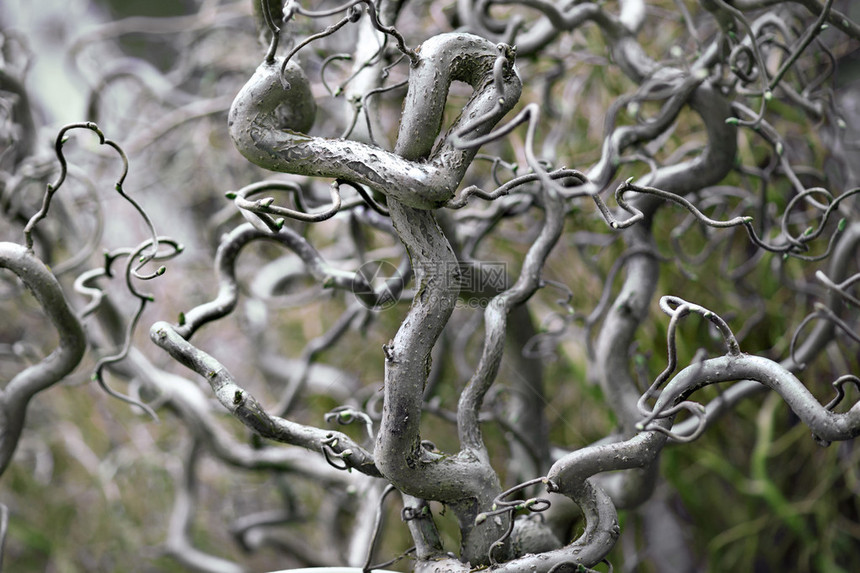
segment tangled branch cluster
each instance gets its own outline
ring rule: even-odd
[[[97,73],[88,111],[120,126],[106,104],[119,81],[135,82],[159,121],[133,126],[122,147],[90,121],[60,128],[53,162],[38,162],[27,90],[3,60],[0,93],[11,145],[1,154],[0,209],[24,240],[0,242],[0,264],[25,285],[60,337],[57,349],[9,378],[0,395],[0,473],[6,470],[22,437],[25,413],[34,395],[69,378],[88,355],[96,385],[152,418],[176,418],[189,438],[174,469],[176,493],[162,551],[196,571],[242,571],[240,563],[195,546],[191,532],[207,459],[275,479],[283,507],[238,517],[229,530],[245,551],[278,545],[290,564],[386,567],[398,560],[419,571],[579,571],[638,559],[621,545],[620,509],[676,532],[683,527],[665,499],[660,457],[689,447],[770,389],[822,446],[860,436],[858,193],[855,97],[837,73],[860,40],[860,27],[836,0],[579,1],[459,0],[455,3],[357,0],[312,8],[292,0],[251,0],[240,3],[203,2],[197,15],[159,20],[160,31],[183,30],[180,63],[167,74],[136,58]],[[107,248],[99,265],[95,249],[106,241],[100,214],[89,234],[50,227],[52,199],[67,180],[97,180],[97,170],[70,169],[63,150],[68,131],[91,130],[123,163],[114,189],[140,218],[144,237],[135,248]],[[181,216],[181,199],[164,196],[147,207],[124,192],[130,156],[151,154],[166,178],[174,151],[182,161],[223,168],[186,207],[228,198],[198,220],[184,219],[174,238],[158,235],[152,222]],[[224,59],[214,87],[231,86],[231,96],[190,97],[208,80],[190,54],[220,38],[249,37],[247,62]],[[148,272],[143,268],[189,252],[183,243],[214,246],[214,277],[186,276],[153,294],[140,291],[140,281],[166,282],[183,257]],[[280,527],[300,520],[294,479],[324,487],[315,522],[326,541],[310,549]],[[596,442],[570,440],[562,427],[587,409],[559,405],[569,394],[599,394],[608,424]],[[693,570],[699,557],[658,534],[648,534],[650,558],[659,570]],[[87,48],[154,25],[133,18],[104,25],[77,43],[69,56],[76,66]],[[305,305],[329,320],[312,335],[298,335]],[[198,155],[181,132],[198,124],[212,146]],[[379,566],[375,557],[404,537],[408,550]],[[38,211],[27,193],[55,170]],[[386,498],[401,495],[400,523],[386,522]],[[122,289],[105,288],[118,259],[125,260]],[[145,311],[154,317],[147,344],[136,332]],[[336,406],[315,413],[312,397],[323,394]],[[798,532],[807,527],[792,513],[775,509]],[[341,357],[351,352],[374,364],[363,369]],[[106,383],[107,372],[129,384],[126,392]],[[248,438],[242,439],[223,413],[244,424]],[[785,508],[784,498],[768,489],[770,507]],[[665,37],[655,32],[670,21],[678,31]],[[825,404],[819,379],[837,395]],[[22,353],[9,346],[9,363],[22,363]],[[776,296],[793,303],[783,317]],[[558,368],[560,355],[580,368]],[[3,33],[5,55],[16,40]],[[61,213],[79,210],[66,199]]]

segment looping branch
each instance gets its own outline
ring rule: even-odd
[[[327,463],[334,468],[338,470],[350,470],[350,466],[346,459],[353,453],[349,448],[339,452],[334,449],[338,446],[339,438],[330,434],[325,439],[321,441],[321,450]],[[343,464],[338,464],[335,460],[341,459]]]
[[[354,292],[370,308],[390,302],[391,298],[398,296],[409,274],[399,274],[377,288],[372,287],[361,273],[345,271],[332,267],[307,240],[294,231],[285,227],[276,232],[257,229],[249,223],[238,227],[223,238],[216,254],[215,264],[219,289],[216,298],[185,312],[175,330],[188,340],[201,326],[225,316],[233,311],[238,301],[239,288],[235,273],[235,262],[242,249],[249,243],[263,239],[277,242],[294,252],[304,263],[310,275],[319,281],[324,288],[337,288]]]
[[[860,402],[854,404],[847,413],[835,413],[820,403],[796,377],[777,363],[761,357],[742,354],[737,356],[727,356],[709,359],[692,365],[679,372],[666,386],[654,406],[654,412],[662,414],[670,411],[679,398],[705,386],[715,383],[738,380],[753,380],[776,391],[801,420],[809,427],[816,441],[823,445],[836,441],[848,440],[860,436]],[[845,384],[844,380],[833,386]]]
[[[744,223],[750,238],[755,245],[770,252],[781,253],[786,257],[790,256],[805,261],[814,261],[821,260],[829,256],[839,236],[847,228],[847,219],[840,219],[833,233],[830,238],[825,253],[813,256],[801,254],[809,251],[808,243],[820,236],[831,216],[845,199],[852,197],[860,193],[860,188],[854,188],[847,191],[835,198],[824,188],[809,188],[794,196],[787,206],[781,220],[782,233],[786,238],[786,243],[782,245],[769,244],[761,239],[752,224],[748,222]],[[821,194],[830,201],[822,210],[823,212],[817,227],[807,227],[799,237],[792,236],[788,231],[788,224],[790,213],[802,201],[813,202],[812,195]]]
[[[123,184],[128,173],[128,160],[125,153],[119,145],[105,136],[95,123],[91,122],[69,124],[60,129],[56,138],[54,148],[60,167],[60,173],[55,181],[47,186],[40,210],[31,217],[24,229],[25,245],[32,250],[33,244],[32,233],[37,224],[47,216],[53,196],[65,182],[68,166],[63,150],[64,145],[68,139],[66,135],[69,131],[77,129],[88,129],[98,136],[100,145],[105,145],[113,149],[119,156],[122,162],[122,171],[115,184],[115,189],[122,198],[132,205],[144,221],[152,237],[150,252],[142,257],[140,265],[142,266],[154,257],[158,250],[158,237],[153,224],[148,215],[136,201],[125,193],[123,189]]]
[[[697,403],[684,401],[678,404],[669,404],[662,400],[662,393],[659,394],[658,403],[662,403],[662,407],[647,408],[646,402],[650,399],[658,396],[658,392],[675,370],[677,365],[676,332],[678,321],[692,313],[698,314],[712,323],[717,329],[725,341],[727,349],[726,357],[739,357],[741,353],[737,340],[725,321],[717,314],[703,307],[686,301],[677,296],[665,296],[660,299],[660,309],[671,317],[667,331],[668,364],[638,401],[637,407],[646,418],[635,426],[640,430],[655,430],[663,433],[677,441],[692,441],[700,435],[705,426],[705,408]],[[679,436],[661,425],[654,426],[650,424],[655,420],[675,415],[682,410],[687,410],[699,419],[699,423],[693,433],[688,436]]]
[[[491,511],[479,513],[475,520],[475,524],[479,525],[488,519],[497,515],[508,514],[509,525],[504,535],[491,545],[487,556],[492,566],[498,563],[493,554],[495,550],[503,547],[513,532],[515,523],[514,516],[517,511],[525,510],[536,513],[546,511],[551,505],[550,501],[544,498],[531,498],[524,500],[506,500],[505,498],[516,494],[523,490],[540,483],[546,484],[548,480],[544,477],[539,477],[517,485],[501,493],[494,499]]]
[[[342,204],[339,185],[337,181],[333,182],[330,187],[330,191],[332,203],[330,207],[318,212],[309,213],[304,203],[301,187],[297,183],[282,181],[265,181],[246,186],[238,191],[226,193],[227,199],[233,199],[238,208],[253,214],[272,232],[278,232],[284,225],[284,217],[305,222],[319,222],[329,219],[338,213]],[[273,204],[275,199],[269,197],[251,202],[248,197],[271,190],[283,190],[292,192],[299,210],[290,209]],[[275,215],[282,218],[274,219],[270,215]]]
[[[363,565],[363,573],[370,573],[375,567],[371,566],[374,551],[378,537],[380,533],[383,515],[384,503],[388,496],[397,490],[393,485],[389,484],[384,489],[379,498],[377,509],[374,519],[374,523],[373,532],[368,544],[367,555]],[[389,564],[395,562],[391,561]]]
[[[457,197],[450,200],[445,206],[451,209],[461,209],[467,205],[470,197],[475,196],[485,200],[491,201],[509,194],[519,187],[537,181],[541,181],[544,176],[540,171],[526,174],[515,178],[501,185],[491,192],[486,192],[474,185],[464,188]],[[569,180],[577,184],[583,184],[586,180],[584,174],[577,170],[564,168],[560,168],[546,173],[547,177],[552,181],[563,180]]]
[[[534,153],[534,143],[536,130],[540,117],[540,105],[531,103],[506,124],[485,135],[467,139],[467,134],[486,124],[489,118],[493,116],[490,112],[485,116],[480,116],[453,134],[453,142],[455,146],[465,149],[473,149],[506,136],[523,123],[528,122],[524,146],[524,151],[528,165],[533,171],[533,177],[539,181],[544,188],[553,189],[556,194],[571,198],[590,194],[582,184],[574,191],[562,187],[554,181],[561,179],[574,179],[580,184],[585,182],[585,176],[577,171],[561,169],[550,174],[545,166]],[[524,179],[532,174],[528,174],[490,194],[480,194],[488,198],[494,198],[508,193],[514,184],[519,185],[533,179]],[[470,194],[479,194],[478,188],[467,188],[458,200],[449,201],[448,207],[457,208],[465,205],[464,201]],[[504,106],[505,102],[503,98],[499,98],[498,107]],[[501,55],[499,60],[506,61]],[[504,45],[499,45],[502,50]]]
[[[644,214],[625,200],[624,195],[629,191],[655,196],[675,203],[685,208],[698,220],[704,224],[716,228],[726,228],[748,224],[752,221],[752,217],[736,217],[727,221],[719,221],[711,219],[698,210],[690,201],[677,194],[652,187],[643,187],[632,183],[632,177],[623,183],[616,189],[615,198],[619,206],[633,215],[627,219],[620,221],[615,218],[602,202],[597,203],[598,207],[611,228],[616,229],[624,229],[644,219]]]
[[[148,241],[135,249],[126,248],[113,250],[105,253],[103,266],[81,273],[74,282],[75,291],[91,299],[84,308],[78,312],[78,316],[82,319],[90,315],[98,309],[106,294],[104,290],[91,283],[102,277],[113,278],[112,267],[115,261],[124,257],[128,259],[124,276],[126,288],[138,299],[151,299],[151,295],[139,292],[131,279],[149,280],[165,273],[165,267],[160,267],[148,275],[135,275],[136,270],[131,267],[135,259],[135,254],[152,245],[152,241]],[[183,250],[183,246],[173,239],[167,236],[159,236],[159,247],[167,247],[152,257],[151,261],[159,262],[168,260],[180,254]]]
[[[829,411],[833,411],[841,402],[845,396],[844,386],[847,384],[853,384],[856,390],[860,391],[860,378],[854,375],[842,375],[832,383],[832,385],[837,395],[823,407]]]
[[[154,301],[153,295],[140,292],[134,284],[132,276],[144,281],[163,275],[166,267],[162,266],[149,275],[141,275],[137,272],[142,266],[134,267],[135,261],[141,266],[149,260],[168,260],[180,254],[184,248],[172,239],[165,237],[161,241],[171,248],[161,253],[157,252],[146,256],[141,256],[142,252],[153,247],[153,240],[147,240],[134,249],[123,249],[105,254],[105,264],[98,274],[87,273],[75,283],[78,290],[91,296],[91,301],[81,314],[82,318],[93,311],[101,304],[104,294],[101,290],[88,286],[87,282],[99,276],[112,277],[111,267],[114,261],[122,257],[127,258],[124,275],[125,283],[128,290],[138,301],[138,308],[128,323],[121,347],[117,353],[100,358],[91,377],[108,395],[127,403],[139,407],[155,421],[158,421],[158,416],[150,406],[130,396],[121,393],[111,388],[104,379],[104,369],[126,358],[131,348],[134,333],[147,304]]]
[[[372,440],[374,436],[373,427],[373,421],[368,414],[349,406],[339,406],[324,415],[324,418],[327,423],[334,421],[340,425],[349,425],[358,422],[363,424],[367,433],[368,439]]]
[[[304,9],[296,0],[288,0],[284,6],[284,22],[289,21],[297,14],[313,18],[321,18],[347,12],[347,16],[337,24],[338,28],[347,23],[355,23],[361,18],[361,12],[358,8],[359,5],[364,5],[375,29],[395,39],[398,50],[409,58],[414,66],[420,58],[415,50],[408,48],[402,35],[394,26],[386,26],[381,23],[378,16],[376,4],[371,0],[352,0],[341,6],[326,11],[312,11]],[[298,50],[299,46],[292,51],[291,56]],[[309,43],[310,39],[302,44]]]
[[[450,83],[457,80],[469,83],[476,92],[427,161],[412,161],[403,157],[404,153],[395,154],[356,141],[308,136],[303,133],[311,127],[315,105],[305,74],[293,61],[285,64],[282,74],[279,63],[263,63],[236,97],[229,115],[230,133],[239,151],[253,163],[271,170],[303,175],[341,179],[365,186],[420,210],[438,208],[450,200],[476,153],[476,149],[462,149],[455,145],[450,134],[457,133],[475,117],[489,118],[471,130],[476,138],[482,137],[513,107],[520,95],[521,85],[513,67],[502,74],[503,92],[498,94],[495,70],[498,49],[486,40],[465,34],[442,34],[422,43],[420,58],[410,69],[409,86],[401,122],[401,133],[408,133],[413,145],[424,146],[439,134],[444,106]],[[285,114],[278,109],[290,110]]]

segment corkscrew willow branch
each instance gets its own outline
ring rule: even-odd
[[[526,510],[530,512],[542,512],[548,510],[551,504],[548,499],[534,497],[524,500],[506,500],[506,498],[534,485],[547,483],[547,478],[539,477],[519,484],[501,493],[494,499],[491,511],[479,513],[475,520],[476,525],[479,525],[491,517],[503,514],[509,514],[509,525],[504,535],[490,546],[488,557],[492,566],[498,564],[493,554],[494,550],[502,548],[514,530],[514,515],[516,511]]]
[[[90,214],[94,220],[88,237],[85,243],[76,249],[78,250],[68,258],[50,266],[55,276],[59,277],[73,270],[83,266],[89,261],[91,256],[98,248],[104,236],[105,224],[103,207],[98,204],[98,191],[94,182],[83,176],[82,169],[72,166],[68,166],[69,174],[76,176],[83,183],[88,197],[95,205]]]
[[[66,133],[76,129],[88,129],[98,136],[100,145],[105,145],[113,149],[119,155],[122,162],[122,172],[115,184],[115,189],[120,196],[132,205],[143,219],[152,238],[150,252],[142,258],[139,268],[154,257],[158,249],[158,237],[151,219],[138,203],[124,192],[123,184],[128,173],[128,160],[122,148],[114,141],[107,139],[95,123],[90,122],[68,124],[59,130],[55,143],[55,153],[60,164],[60,173],[55,181],[47,186],[40,210],[31,217],[24,229],[25,243],[28,248],[33,248],[33,241],[32,232],[36,225],[47,216],[53,196],[64,183],[67,173],[67,161],[63,152],[63,147],[67,140]]]
[[[0,475],[4,472],[13,455],[23,428],[28,403],[35,394],[58,382],[74,370],[81,360],[86,349],[86,335],[78,318],[69,306],[59,282],[44,263],[36,257],[32,250],[16,243],[0,242],[0,267],[8,269],[18,277],[30,290],[48,319],[57,331],[59,339],[57,348],[46,357],[15,375],[0,392],[0,406],[5,424],[0,436]]]
[[[451,209],[461,209],[467,205],[470,197],[474,196],[486,200],[491,201],[509,194],[519,187],[528,183],[542,180],[541,172],[532,172],[512,179],[490,192],[483,191],[477,185],[472,185],[463,189],[457,197],[451,199],[445,206]],[[546,173],[552,181],[560,180],[564,181],[569,180],[579,185],[586,181],[585,175],[574,169],[560,168]]]
[[[335,90],[331,90],[325,80],[323,73],[326,64],[333,59],[338,59],[352,61],[352,56],[348,54],[337,54],[329,57],[324,60],[320,67],[320,75],[321,81],[328,92],[333,97],[339,97],[343,92],[344,88],[356,78],[365,69],[378,63],[384,53],[387,46],[388,36],[386,35],[376,51],[373,55],[363,61],[359,65],[355,66],[351,74],[344,80],[340,84]],[[387,78],[388,72],[386,67],[381,74],[382,79]],[[402,59],[405,55],[401,54],[400,59],[391,65],[393,66]],[[371,91],[378,93],[380,88]],[[361,101],[365,101],[363,97]]]
[[[844,386],[849,383],[854,385],[855,389],[860,390],[860,380],[857,376],[848,374],[841,376],[831,384],[833,387],[836,394],[834,398],[823,407],[829,411],[833,411],[837,405],[839,405],[845,396]]]
[[[469,134],[476,138],[484,135],[514,106],[521,92],[521,84],[512,63],[502,71],[503,94],[496,89],[498,75],[496,46],[477,36],[453,33],[434,36],[423,43],[418,61],[410,68],[409,85],[401,119],[400,132],[421,146],[436,139],[441,129],[444,108],[451,82],[462,81],[471,85],[475,93],[426,161],[414,161],[397,154],[354,141],[304,135],[313,120],[301,110],[312,110],[315,106],[307,79],[301,69],[292,61],[284,69],[284,85],[278,63],[261,65],[235,98],[228,119],[231,137],[240,152],[251,162],[270,170],[316,177],[329,177],[363,185],[418,209],[434,209],[445,205],[453,196],[477,150],[460,148],[453,144],[451,133],[456,133],[474,117],[489,118]],[[287,109],[288,121],[284,122],[276,111],[280,108]]]
[[[307,17],[318,18],[332,16],[347,11],[347,21],[355,22],[361,17],[361,13],[354,9],[360,4],[364,5],[375,29],[395,39],[399,51],[409,57],[414,66],[419,60],[419,56],[415,50],[408,48],[402,35],[394,26],[387,26],[382,24],[379,19],[375,3],[371,0],[353,0],[341,6],[328,10],[315,12],[304,9],[294,0],[288,0],[284,6],[284,20],[288,22],[296,13]]]
[[[752,217],[736,217],[727,221],[717,221],[709,218],[696,208],[690,201],[679,195],[652,187],[644,187],[633,184],[630,177],[616,189],[615,196],[618,205],[633,216],[621,221],[617,220],[602,202],[597,203],[604,217],[608,222],[610,227],[614,229],[624,229],[644,219],[644,214],[626,201],[624,197],[625,193],[632,191],[633,192],[652,195],[675,203],[685,208],[697,219],[704,224],[716,228],[726,228],[748,224],[752,221]]]
[[[151,248],[153,244],[151,240],[147,240],[134,249],[123,249],[105,255],[104,275],[110,278],[112,263],[119,258],[123,257],[127,258],[124,275],[125,283],[130,293],[138,299],[138,308],[128,323],[120,350],[114,354],[100,358],[95,366],[91,379],[97,383],[108,395],[127,403],[139,407],[157,423],[158,417],[152,407],[130,396],[126,395],[111,388],[104,378],[104,369],[126,358],[131,348],[134,333],[147,304],[154,301],[152,295],[139,292],[133,282],[132,277],[136,276],[143,280],[148,280],[162,275],[165,270],[164,266],[159,267],[155,272],[147,276],[135,275],[134,264],[144,250]],[[181,253],[183,249],[181,245],[170,239],[166,239],[167,246],[173,247],[168,252],[153,254],[152,259],[166,260],[174,257]],[[84,312],[91,312],[101,300],[100,296],[93,299]]]
[[[564,205],[562,197],[551,187],[542,187],[540,196],[544,209],[544,221],[539,234],[525,256],[522,267],[515,283],[492,299],[484,311],[485,330],[484,345],[479,363],[460,396],[457,410],[458,432],[463,450],[480,451],[485,449],[478,418],[484,397],[497,375],[502,360],[505,332],[508,327],[508,316],[513,308],[528,301],[543,284],[540,279],[542,270],[550,254],[562,235],[564,227]]]
[[[756,35],[749,22],[741,11],[728,3],[724,0],[710,0],[722,10],[730,14],[732,18],[741,23],[746,30],[748,34],[753,55],[760,71],[759,78],[761,85],[761,102],[759,111],[751,121],[745,121],[737,120],[736,125],[740,125],[754,128],[758,126],[763,118],[766,104],[772,96],[768,82],[765,62],[756,40]]]
[[[281,29],[275,22],[269,1],[265,0],[259,0],[260,9],[265,24],[272,36],[270,44],[265,57],[265,61],[269,63],[273,63],[278,48],[280,37]]]
[[[637,407],[645,419],[636,425],[637,430],[655,430],[663,433],[677,441],[692,441],[700,435],[705,426],[705,408],[696,403],[684,401],[670,408],[659,408],[648,409],[646,401],[657,396],[659,390],[675,370],[677,366],[676,332],[678,322],[691,313],[697,314],[710,321],[721,334],[726,344],[727,356],[736,357],[740,355],[740,349],[737,340],[725,321],[715,313],[699,305],[693,304],[675,296],[663,296],[659,302],[660,309],[671,317],[667,331],[668,364],[637,402]],[[699,419],[699,423],[693,433],[688,436],[677,435],[661,425],[649,426],[650,422],[659,417],[663,418],[677,414],[683,409],[688,411]]]
[[[500,75],[497,69],[503,69],[504,65],[515,53],[510,47],[504,44],[497,45],[500,53],[496,61],[494,72],[495,83],[499,96],[496,109],[490,110],[485,114],[477,117],[469,123],[454,132],[453,144],[461,149],[476,149],[485,144],[499,139],[507,135],[522,123],[527,122],[526,139],[524,143],[524,151],[528,165],[544,188],[552,188],[560,195],[568,198],[589,195],[588,191],[572,192],[563,188],[554,181],[558,178],[569,177],[580,179],[581,174],[577,173],[569,175],[565,171],[563,176],[552,177],[542,163],[537,158],[534,152],[534,142],[536,129],[540,119],[540,106],[536,103],[531,103],[525,106],[518,114],[507,123],[494,131],[482,136],[478,136],[467,139],[467,135],[490,122],[492,118],[496,116],[506,103],[500,91]],[[462,202],[462,198],[458,201],[454,201],[453,209]],[[581,189],[587,189],[584,185]]]
[[[81,273],[74,282],[75,291],[90,298],[90,302],[78,313],[79,318],[83,319],[98,309],[106,294],[103,289],[91,285],[92,281],[102,277],[112,278],[111,266],[117,258],[132,256],[134,250],[128,249],[118,249],[104,254],[104,264],[100,267]],[[170,237],[162,236],[158,238],[160,247],[166,245],[170,250],[155,255],[153,261],[161,261],[170,259],[183,251],[183,246]],[[133,282],[127,274],[126,279],[126,287],[139,298],[145,298],[151,296],[137,292]],[[154,274],[159,275],[164,272],[161,266]]]
[[[836,413],[831,411],[838,401],[822,406],[801,381],[779,364],[764,357],[742,354],[708,359],[689,366],[682,370],[667,384],[654,406],[654,413],[642,423],[646,430],[655,428],[648,425],[651,420],[672,410],[672,406],[679,398],[711,384],[741,380],[753,380],[768,387],[777,392],[800,419],[812,432],[814,439],[822,445],[826,445],[833,441],[842,441],[852,439],[860,435],[860,402],[855,403],[846,413]],[[844,378],[834,383],[834,389],[850,380]]]
[[[373,440],[374,435],[373,426],[373,422],[368,414],[349,406],[338,406],[324,415],[324,420],[328,423],[334,421],[340,425],[349,425],[358,422],[363,423],[369,440]]]
[[[221,405],[246,426],[262,437],[323,453],[328,460],[330,455],[341,458],[345,468],[353,468],[365,474],[379,477],[372,455],[346,435],[296,423],[268,413],[252,394],[236,383],[231,373],[215,358],[193,345],[180,334],[175,326],[165,322],[156,322],[150,329],[150,339],[179,362],[200,375],[207,381]]]
[[[834,0],[826,0],[824,7],[815,22],[809,27],[789,58],[784,61],[768,85],[768,90],[774,90],[787,72],[796,62],[800,56],[811,43],[822,31],[824,23],[828,19]]]
[[[233,199],[235,204],[239,209],[251,213],[261,220],[270,231],[277,232],[284,226],[284,217],[305,222],[319,222],[329,219],[338,213],[342,204],[338,180],[330,185],[330,192],[332,203],[330,207],[318,212],[308,212],[303,200],[301,187],[292,182],[274,181],[265,181],[246,186],[235,192],[226,193],[227,199]],[[270,190],[284,190],[292,192],[299,210],[291,209],[274,205],[274,198],[269,197],[251,202],[248,197]],[[272,219],[269,215],[278,215],[280,219]]]
[[[349,23],[355,21],[352,15],[348,15],[319,33],[309,36],[295,46],[283,59],[280,65],[280,75],[285,86],[289,86],[289,81],[286,76],[287,66],[298,51],[307,45],[319,39],[332,35]],[[263,63],[270,65],[275,63],[274,57],[272,60],[267,60]]]
[[[839,237],[847,227],[847,219],[840,219],[834,232],[830,237],[827,248],[822,254],[813,256],[800,254],[807,251],[809,242],[821,235],[831,215],[845,199],[852,197],[860,193],[860,188],[853,188],[832,199],[823,210],[820,222],[817,228],[809,227],[798,237],[792,237],[788,231],[788,217],[794,207],[802,200],[806,200],[813,194],[823,194],[829,199],[833,196],[823,188],[810,188],[793,197],[787,206],[781,224],[782,230],[787,239],[785,245],[775,245],[769,244],[762,240],[751,223],[745,221],[744,225],[751,241],[757,246],[770,252],[781,253],[785,256],[789,256],[806,261],[817,261],[828,257],[832,251]]]
[[[363,573],[371,573],[372,569],[372,559],[375,547],[380,533],[383,516],[384,504],[387,497],[397,489],[389,483],[384,489],[380,496],[376,513],[374,517],[374,524],[371,537],[368,543],[367,555],[362,568]]]
[[[174,329],[184,338],[190,339],[199,328],[208,323],[220,319],[233,311],[238,303],[239,288],[235,266],[238,255],[245,246],[252,242],[263,239],[279,243],[294,252],[304,263],[310,275],[319,281],[324,288],[337,288],[354,292],[369,309],[385,301],[387,297],[398,295],[406,278],[400,274],[375,290],[361,273],[339,270],[328,264],[306,239],[291,229],[285,227],[276,232],[265,229],[258,229],[249,223],[237,227],[223,238],[217,251],[215,263],[218,292],[215,299],[197,306],[181,315],[179,323]]]
[[[390,217],[390,214],[387,208],[375,200],[362,185],[347,181],[342,181],[338,180],[338,183],[350,186],[355,190],[367,206],[369,206],[372,210],[385,217]]]

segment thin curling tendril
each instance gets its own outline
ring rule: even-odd
[[[151,247],[148,253],[141,258],[141,266],[153,258],[158,250],[158,236],[150,218],[140,205],[123,191],[123,184],[128,173],[129,165],[127,156],[120,146],[115,142],[107,138],[94,122],[89,122],[67,124],[61,128],[55,140],[55,153],[60,164],[60,173],[55,181],[47,185],[40,210],[31,217],[24,229],[25,244],[29,250],[33,248],[33,230],[38,223],[47,216],[53,196],[65,182],[68,168],[67,161],[63,152],[63,147],[67,140],[67,132],[77,129],[88,129],[98,136],[100,145],[105,145],[113,149],[119,155],[122,162],[122,172],[115,184],[115,189],[120,196],[133,206],[142,218],[151,236]]]
[[[726,344],[726,356],[737,357],[741,354],[737,339],[725,321],[717,314],[701,306],[686,301],[676,296],[663,296],[659,302],[660,309],[671,317],[667,332],[668,364],[637,402],[637,408],[646,417],[635,426],[641,431],[654,430],[665,434],[676,441],[688,442],[697,438],[705,428],[704,407],[694,402],[684,401],[671,407],[666,402],[663,406],[650,409],[645,405],[647,400],[658,395],[658,391],[667,381],[677,367],[676,331],[678,322],[690,314],[697,314],[710,321],[721,334]],[[660,425],[650,425],[655,419],[673,416],[682,410],[686,410],[700,420],[692,434],[685,436],[679,435]]]
[[[130,396],[121,393],[111,388],[104,379],[104,369],[111,364],[119,362],[127,356],[131,348],[133,336],[143,312],[148,304],[154,300],[152,295],[140,292],[135,286],[132,277],[144,280],[148,280],[162,275],[165,267],[161,267],[152,274],[143,276],[139,275],[133,267],[141,252],[152,247],[152,241],[148,240],[132,250],[125,249],[106,255],[105,260],[104,275],[110,277],[111,273],[110,269],[112,262],[121,257],[127,257],[124,276],[125,283],[130,293],[138,299],[138,306],[136,312],[128,323],[120,350],[115,354],[103,357],[97,362],[91,378],[109,395],[124,402],[139,407],[156,422],[160,421],[157,415],[150,406]],[[182,246],[167,238],[167,244],[174,246],[172,250],[160,255],[156,253],[152,258],[168,259],[178,255],[182,250]],[[102,297],[98,297],[87,307],[87,313],[94,309]]]

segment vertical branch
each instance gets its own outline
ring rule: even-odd
[[[4,472],[15,450],[22,430],[29,401],[37,393],[60,381],[76,367],[82,358],[86,348],[86,337],[80,322],[70,307],[57,280],[45,264],[29,249],[14,243],[0,243],[0,268],[7,268],[22,280],[35,297],[46,316],[57,330],[59,337],[58,347],[40,362],[27,368],[12,378],[0,394],[0,475]]]
[[[513,307],[525,303],[541,285],[541,271],[550,252],[560,237],[564,223],[564,203],[553,188],[544,188],[542,196],[545,215],[544,224],[539,235],[526,255],[518,280],[510,289],[494,297],[485,311],[485,338],[483,352],[475,373],[461,395],[458,407],[458,430],[462,448],[487,455],[479,427],[478,418],[484,396],[495,379],[500,366],[507,327],[507,316]]]

